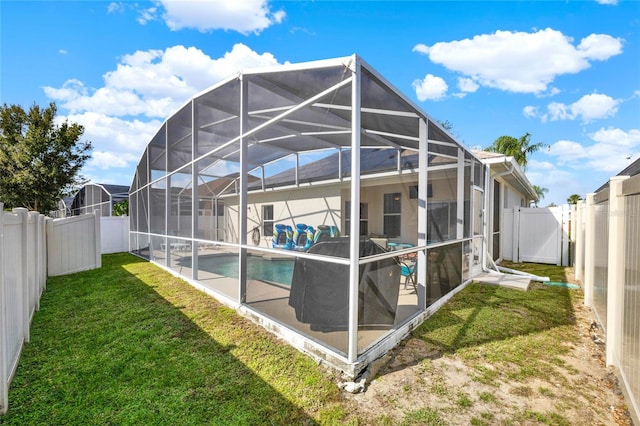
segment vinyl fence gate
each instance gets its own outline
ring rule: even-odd
[[[503,210],[504,228],[513,232],[503,232],[503,259],[515,262],[530,262],[570,266],[570,240],[569,236],[570,222],[570,205],[545,208],[527,208],[517,207]]]

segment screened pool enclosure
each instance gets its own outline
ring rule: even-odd
[[[483,219],[485,167],[450,134],[356,55],[344,58],[244,71],[196,95],[165,121],[144,151],[132,182],[130,200],[132,252],[162,266],[259,323],[298,348],[352,376],[395,345],[483,267]]]
[[[72,200],[69,207],[69,215],[74,216],[89,213],[99,212],[101,216],[112,216],[114,205],[129,198],[129,187],[121,185],[99,184],[94,184],[90,183],[85,185],[77,191]]]

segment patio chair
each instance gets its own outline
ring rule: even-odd
[[[400,273],[403,278],[404,276],[404,286],[406,290],[408,284],[410,282],[417,294],[417,287],[415,277],[415,272],[416,261],[400,261],[399,263],[401,267],[401,271]]]

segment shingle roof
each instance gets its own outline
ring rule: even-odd
[[[634,176],[640,173],[640,157],[624,169],[615,176]],[[609,187],[609,181],[598,188],[595,192],[599,192]]]

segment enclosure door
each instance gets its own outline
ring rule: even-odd
[[[474,276],[482,272],[483,250],[483,230],[484,208],[484,191],[480,188],[474,186],[473,195],[473,205],[472,214],[473,238],[470,262],[471,266],[471,276]]]

